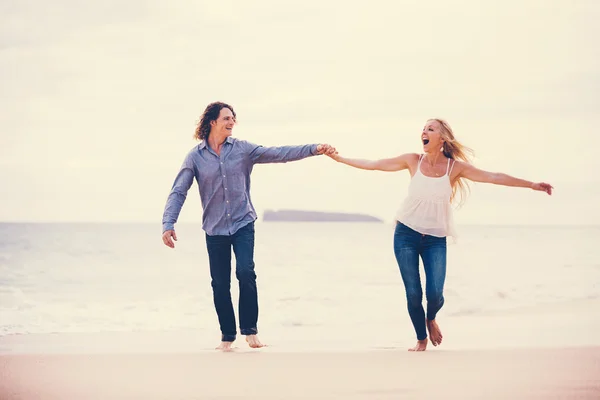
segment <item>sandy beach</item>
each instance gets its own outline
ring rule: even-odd
[[[237,398],[266,399],[414,399],[435,398],[468,399],[600,399],[600,347],[554,349],[449,351],[439,350],[416,354],[397,349],[348,352],[291,353],[244,349],[229,353],[204,352],[185,354],[111,354],[66,355],[52,354],[40,355],[28,354],[0,356],[0,396],[1,400],[70,399],[233,399]]]
[[[415,334],[406,310],[405,297],[392,253],[373,250],[390,238],[387,226],[322,225],[318,228],[297,224],[269,226],[260,227],[265,244],[260,251],[261,312],[260,339],[270,347],[258,350],[249,349],[241,336],[233,353],[215,352],[220,335],[212,301],[205,254],[194,247],[177,253],[177,259],[143,245],[156,238],[145,226],[89,227],[87,232],[73,226],[5,227],[5,243],[11,243],[15,229],[25,239],[7,250],[0,271],[6,286],[0,286],[0,400],[327,399],[600,399],[600,299],[598,295],[600,268],[596,258],[599,229],[559,229],[475,228],[465,233],[464,244],[453,249],[446,293],[447,302],[438,319],[444,334],[444,345],[417,355],[406,350],[415,344]],[[355,238],[370,238],[371,243],[349,247]],[[512,250],[498,253],[498,246]],[[285,257],[292,249],[296,257]]]

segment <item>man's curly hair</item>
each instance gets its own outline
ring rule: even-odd
[[[213,102],[207,106],[200,119],[195,131],[194,138],[197,140],[207,140],[211,129],[210,123],[218,119],[220,112],[223,108],[228,108],[232,113],[235,120],[236,114],[232,106],[222,102]]]

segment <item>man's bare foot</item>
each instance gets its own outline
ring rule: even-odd
[[[246,340],[251,348],[259,348],[267,346],[263,344],[262,344],[258,338],[257,335],[247,335],[246,338]]]
[[[431,341],[434,346],[440,345],[442,342],[443,336],[441,331],[436,321],[434,320],[427,320],[427,327]]]
[[[427,338],[423,340],[418,340],[416,346],[412,348],[409,348],[408,351],[425,351],[428,343],[428,339]]]
[[[220,350],[226,352],[231,351],[233,350],[231,346],[232,346],[233,342],[228,342],[222,341],[218,347],[215,348],[218,350]]]

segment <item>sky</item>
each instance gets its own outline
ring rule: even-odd
[[[440,117],[450,122],[458,140],[475,150],[476,167],[555,185],[555,194],[483,184],[471,184],[472,194],[455,216],[458,224],[600,224],[600,164],[598,160],[600,100],[600,3],[593,0],[414,1],[410,0],[356,2],[324,0],[280,1],[271,0],[153,1],[7,0],[0,2],[0,221],[32,221],[153,222],[160,226],[165,200],[185,155],[196,143],[191,135],[206,104],[219,100],[233,105],[239,120],[233,136],[267,146],[318,143],[332,143],[343,156],[375,159],[422,151],[420,135],[426,119]],[[297,209],[367,213],[392,222],[409,185],[409,172],[385,173],[352,169],[322,156],[286,164],[256,166],[252,176],[252,199],[260,217],[265,209]],[[194,183],[178,221],[200,222],[202,213],[197,187]]]

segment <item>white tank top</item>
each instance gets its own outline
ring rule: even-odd
[[[421,164],[424,157],[422,154],[418,163],[418,168],[411,180],[408,191],[408,195],[397,214],[397,220],[412,229],[422,234],[440,237],[451,236],[456,239],[456,234],[453,222],[452,210],[450,200],[452,193],[452,189],[450,179],[450,175],[455,162],[449,159],[446,172],[442,177],[428,177],[422,174],[421,169]]]

